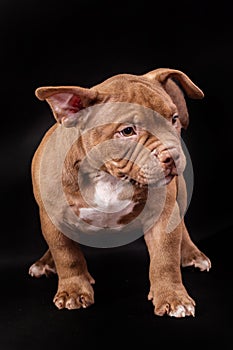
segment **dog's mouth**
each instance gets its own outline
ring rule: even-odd
[[[173,179],[176,175],[177,174],[168,173],[170,174],[165,175],[162,177],[156,180],[152,178],[151,179],[141,178],[137,180],[136,180],[132,178],[128,175],[123,175],[119,176],[120,180],[124,181],[125,182],[129,182],[133,185],[139,188],[146,188],[149,186],[156,187],[160,187],[168,185]]]

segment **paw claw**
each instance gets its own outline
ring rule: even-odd
[[[64,298],[58,298],[57,300],[56,298],[54,302],[58,309],[63,309],[64,307]]]
[[[195,268],[196,267],[199,267],[201,271],[205,271],[205,269],[208,273],[211,267],[211,263],[210,259],[206,257],[206,259],[202,261],[202,265],[201,266],[197,264],[194,263]]]
[[[81,304],[84,309],[85,307],[86,309],[87,305],[84,295],[81,295],[79,298]]]
[[[190,315],[194,317],[195,317],[195,307],[192,305],[188,305],[187,308],[188,314],[186,315]]]
[[[68,310],[77,309],[75,308],[80,308],[80,307],[76,302],[75,298],[73,297],[71,297],[66,301],[65,306]]]

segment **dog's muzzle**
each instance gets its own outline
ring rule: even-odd
[[[142,178],[147,184],[152,185],[159,186],[167,185],[176,175],[180,175],[184,171],[186,163],[185,156],[182,149],[180,145],[175,146],[173,145],[169,147],[165,146],[153,149],[150,154],[147,160],[144,164],[141,164],[141,168],[139,172],[141,176],[140,177],[139,182],[142,182]]]
[[[181,169],[180,168],[180,156],[178,151],[174,148],[170,150],[169,150],[165,148],[165,149],[159,152],[155,149],[152,153],[158,159],[159,163],[159,164],[163,170],[163,178],[158,181],[162,183],[167,184],[172,180],[174,176],[178,174]]]

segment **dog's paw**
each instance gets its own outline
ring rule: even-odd
[[[173,309],[171,309],[168,313],[169,316],[173,317],[182,318],[180,317],[191,316],[195,317],[195,309],[194,305],[189,304],[187,305],[180,305],[182,304],[178,305]]]
[[[188,254],[184,254],[181,261],[182,267],[194,266],[195,268],[199,268],[201,272],[202,271],[209,271],[211,267],[211,262],[210,260],[205,254],[198,250],[194,250],[196,251],[191,252]]]
[[[64,279],[59,282],[59,286],[58,291],[54,298],[54,303],[58,309],[62,309],[66,308],[70,310],[82,308],[86,308],[94,303],[94,292],[91,283],[95,283],[91,276],[87,276],[75,276],[70,278]]]
[[[29,275],[32,275],[30,276],[38,278],[44,275],[47,277],[52,274],[56,274],[56,270],[55,266],[52,266],[48,264],[44,263],[42,261],[38,261],[32,265],[29,269]]]
[[[157,297],[153,297],[153,292],[150,291],[149,296],[148,294],[148,299],[152,301],[155,307],[154,309],[154,313],[159,316],[162,316],[166,314],[172,317],[181,318],[188,316],[195,316],[195,303],[193,299],[189,296],[185,290],[178,290],[172,291],[167,290],[165,291],[157,292]]]

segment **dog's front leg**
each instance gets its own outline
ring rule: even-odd
[[[58,276],[58,290],[54,298],[55,305],[60,309],[64,308],[71,309],[76,309],[82,307],[84,308],[94,303],[94,293],[91,284],[95,282],[88,271],[86,262],[82,252],[78,244],[65,236],[54,226],[44,209],[40,209],[41,226],[43,234],[48,244],[55,263]]]
[[[195,303],[191,297],[188,294],[184,286],[183,286],[180,268],[180,248],[182,235],[181,224],[173,231],[169,233],[166,232],[163,223],[160,222],[149,230],[145,235],[145,240],[149,251],[150,259],[150,269],[149,273],[150,283],[150,291],[148,297],[153,303],[155,308],[154,311],[156,315],[161,315],[168,314],[169,316],[182,317],[189,315],[194,315],[194,309]]]

